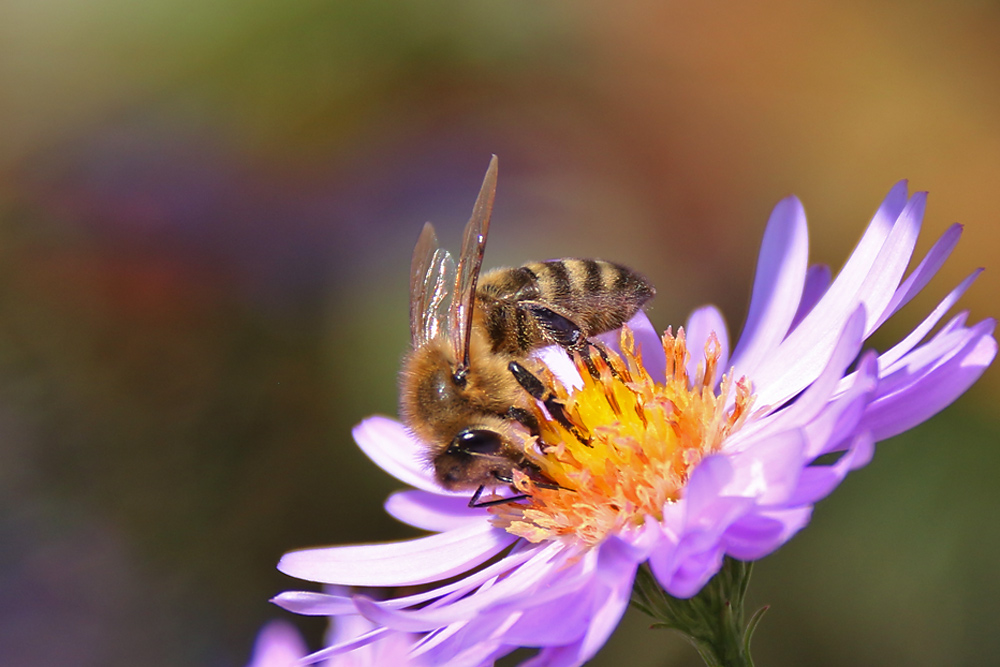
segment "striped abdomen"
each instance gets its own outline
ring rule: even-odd
[[[618,328],[632,317],[655,293],[653,286],[641,276],[627,267],[607,261],[591,259],[561,259],[532,263],[513,269],[497,269],[481,276],[477,296],[477,322],[491,342],[493,351],[521,356],[536,347],[556,343],[566,344],[560,337],[567,321],[579,329],[582,339]]]

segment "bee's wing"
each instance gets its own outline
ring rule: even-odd
[[[449,253],[439,247],[432,223],[426,222],[416,244],[411,264],[410,287],[410,316],[411,342],[415,348],[436,337],[442,329],[441,305],[446,297],[454,276],[454,263]]]
[[[496,188],[498,162],[496,155],[493,155],[469,221],[465,228],[461,252],[458,263],[454,294],[449,311],[449,334],[455,358],[459,363],[459,369],[467,369],[469,365],[469,351],[473,311],[477,282],[482,263]]]

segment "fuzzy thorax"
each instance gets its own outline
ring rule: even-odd
[[[692,379],[685,370],[688,353],[682,328],[676,337],[668,330],[661,339],[666,359],[665,382],[658,382],[648,375],[629,329],[622,328],[622,356],[606,349],[606,356],[591,354],[596,376],[579,357],[575,361],[583,382],[582,388],[568,390],[550,373],[545,379],[565,408],[576,434],[546,415],[541,415],[538,442],[527,448],[526,455],[558,488],[543,488],[524,475],[515,474],[515,488],[529,497],[522,502],[499,505],[491,509],[495,524],[534,543],[557,538],[574,540],[588,546],[596,545],[609,535],[643,523],[648,516],[661,520],[664,506],[681,498],[693,468],[706,456],[720,451],[726,438],[744,423],[754,401],[748,381],[744,378],[736,382],[726,375],[715,389],[721,349],[714,333],[706,341],[704,357]]]

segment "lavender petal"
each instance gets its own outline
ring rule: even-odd
[[[690,378],[696,377],[698,365],[703,363],[705,346],[710,334],[715,333],[720,346],[720,357],[718,363],[719,372],[716,378],[716,384],[721,378],[721,374],[728,371],[729,351],[729,341],[725,321],[719,310],[713,306],[706,306],[696,310],[690,315],[685,327],[686,342],[688,349],[691,353],[687,363],[687,371]]]
[[[766,227],[758,260],[749,310],[745,327],[733,352],[731,364],[736,368],[737,376],[752,375],[759,364],[783,339],[792,322],[801,298],[808,262],[808,233],[804,209],[796,197],[788,197],[780,202],[773,211]]]
[[[469,508],[467,499],[462,496],[446,496],[419,490],[410,490],[393,493],[386,501],[384,506],[387,513],[398,520],[423,530],[441,532],[461,527],[469,523],[482,521],[485,513],[482,509]]]
[[[289,576],[316,582],[353,586],[399,586],[429,583],[457,575],[484,562],[513,542],[515,537],[483,521],[439,534],[407,541],[390,543],[310,549],[286,553],[279,563],[278,569]]]
[[[384,470],[406,484],[425,491],[447,495],[462,495],[445,491],[435,480],[424,455],[426,447],[414,439],[402,424],[395,420],[382,416],[373,416],[362,421],[352,431],[356,443],[369,458]]]
[[[727,529],[724,538],[725,549],[727,554],[740,560],[757,560],[772,553],[808,524],[811,516],[812,508],[807,506],[769,510],[765,510],[749,515],[734,523]]]
[[[305,643],[296,628],[286,621],[278,620],[267,623],[259,632],[254,646],[253,657],[248,667],[289,667],[296,664],[298,660],[308,652]]]
[[[810,266],[807,271],[802,296],[796,313],[790,326],[790,330],[794,330],[806,315],[810,313],[829,287],[832,277],[829,266],[822,264]]]
[[[991,335],[993,327],[992,321],[986,321],[971,339],[945,361],[913,377],[904,388],[896,391],[890,395],[877,398],[867,410],[862,422],[865,427],[871,429],[879,441],[907,430],[929,418],[950,404],[977,380],[997,355],[997,343]]]
[[[907,303],[926,286],[948,258],[960,239],[963,229],[962,225],[956,223],[949,227],[945,232],[935,243],[911,274],[906,278],[896,291],[881,317],[876,322],[873,328],[877,328]]]
[[[274,597],[271,602],[291,612],[311,616],[335,616],[357,612],[353,601],[349,596],[309,591],[285,591]]]

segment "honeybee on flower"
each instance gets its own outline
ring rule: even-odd
[[[726,556],[749,562],[771,554],[809,522],[813,505],[872,458],[875,443],[918,425],[952,402],[974,383],[996,356],[993,319],[970,324],[965,311],[938,325],[981,271],[963,280],[902,340],[881,353],[863,347],[872,333],[924,288],[955,247],[962,227],[953,224],[907,275],[924,212],[926,193],[908,194],[905,181],[893,186],[835,280],[826,267],[809,265],[806,217],[801,203],[792,196],[776,205],[764,233],[746,325],[732,347],[723,315],[711,305],[694,311],[683,328],[658,335],[640,310],[621,331],[601,335],[606,354],[593,359],[598,372],[590,372],[578,354],[574,364],[560,348],[542,350],[537,356],[549,368],[542,379],[565,409],[566,423],[549,417],[538,407],[540,449],[525,449],[525,458],[541,475],[512,470],[512,483],[526,498],[486,508],[468,507],[467,494],[445,491],[424,464],[421,447],[398,421],[376,415],[354,428],[355,442],[380,466],[414,489],[393,494],[385,505],[390,515],[434,534],[405,542],[312,549],[285,554],[278,568],[293,577],[330,584],[376,587],[423,586],[422,592],[377,601],[365,596],[286,591],[274,601],[301,614],[360,614],[386,630],[420,634],[410,653],[440,664],[477,666],[524,645],[540,649],[528,665],[579,665],[590,659],[609,637],[627,607],[639,567],[645,565],[663,590],[677,598],[694,597],[720,569]],[[358,641],[326,648],[325,655],[357,647]]]

